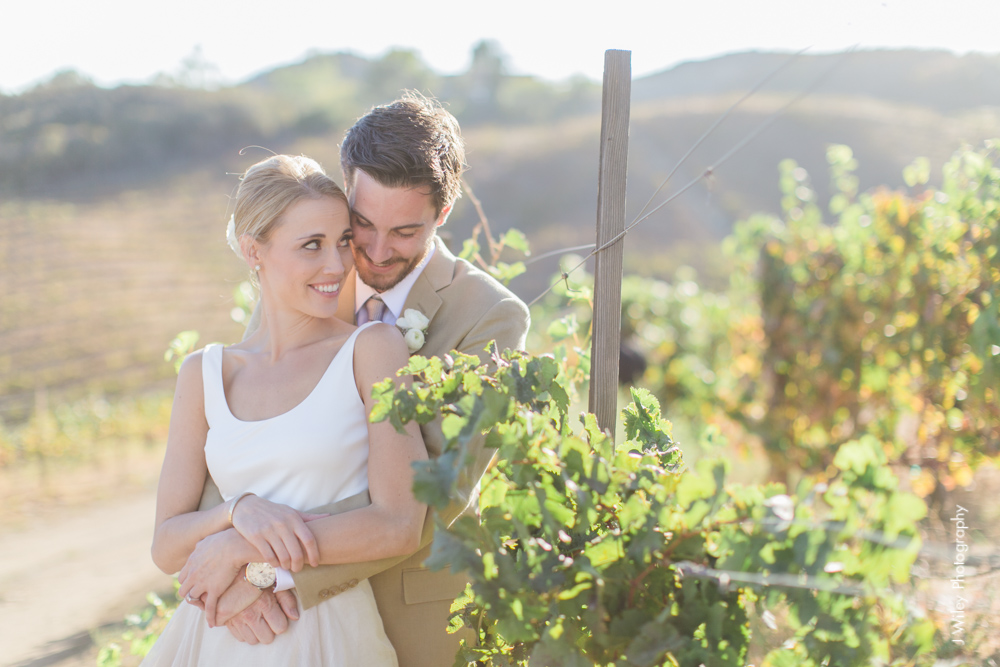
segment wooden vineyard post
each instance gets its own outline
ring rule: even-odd
[[[596,254],[594,304],[589,401],[589,410],[596,415],[600,428],[614,436],[617,419],[617,392],[619,368],[621,313],[621,284],[623,275],[624,227],[630,107],[631,75],[630,50],[606,50],[605,55],[597,215],[596,243],[598,249],[622,234],[614,243]]]

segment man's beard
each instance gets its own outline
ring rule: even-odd
[[[369,272],[368,267],[370,259],[362,249],[353,247],[352,252],[354,256],[355,266],[359,276],[364,283],[378,292],[382,293],[394,287],[413,271],[426,255],[426,251],[419,256],[409,261],[402,258],[397,258],[392,261],[393,265],[399,264],[402,268],[393,274],[380,274]]]

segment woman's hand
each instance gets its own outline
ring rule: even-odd
[[[241,574],[242,566],[254,558],[253,551],[242,537],[233,529],[210,535],[199,541],[178,576],[180,584],[179,595],[204,609],[210,628],[215,626],[216,610],[219,598]]]
[[[306,560],[313,568],[319,564],[319,549],[314,534],[305,524],[309,521],[321,518],[329,515],[300,512],[286,505],[272,502],[254,495],[248,495],[237,504],[232,516],[234,528],[261,553],[258,560],[268,562],[273,566],[296,572],[301,570]]]

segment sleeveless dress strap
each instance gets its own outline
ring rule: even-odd
[[[205,405],[205,416],[210,428],[214,427],[220,420],[225,418],[228,411],[222,380],[223,345],[216,343],[205,346],[202,356],[203,389]]]
[[[354,376],[353,372],[356,341],[363,330],[377,324],[381,324],[381,321],[371,321],[361,325],[351,334],[331,361],[330,365],[324,375],[320,380],[313,393],[328,392],[332,390],[343,391],[344,387],[349,386],[354,389],[356,394],[357,388],[353,380]],[[341,374],[346,374],[352,381],[346,385],[343,383]]]
[[[380,321],[370,321],[359,326],[345,342],[344,347],[338,355],[344,358],[344,362],[351,370],[350,375],[353,380],[354,355],[355,351],[356,341],[362,331],[372,326],[383,323]]]

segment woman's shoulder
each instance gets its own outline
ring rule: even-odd
[[[202,395],[203,389],[203,366],[205,355],[205,349],[201,349],[188,354],[180,366],[178,373],[176,389],[178,393]]]
[[[182,377],[185,375],[194,373],[201,374],[203,362],[208,345],[207,347],[189,353],[182,362],[178,371],[178,377]]]
[[[369,349],[373,348],[384,349],[388,346],[400,346],[404,351],[406,348],[402,334],[397,327],[383,322],[375,322],[360,328],[358,332],[355,344],[356,352],[358,348]]]
[[[354,348],[354,360],[356,370],[363,372],[369,370],[377,374],[381,374],[379,379],[393,373],[407,363],[408,355],[406,344],[401,333],[395,326],[379,322],[365,326],[358,333]]]
[[[360,326],[358,332],[358,342],[365,340],[371,341],[372,340],[383,341],[397,338],[402,340],[402,335],[400,331],[396,326],[383,322],[374,322]]]
[[[214,364],[222,363],[223,359],[223,351],[227,351],[231,352],[234,346],[227,346],[221,343],[211,343],[200,349],[190,353],[184,360],[181,365],[178,374],[180,377],[186,374],[196,375],[200,379],[205,364],[209,364],[209,369]]]
[[[209,364],[209,370],[213,363],[218,364],[222,362],[222,352],[230,348],[220,343],[211,343],[203,348],[189,353],[182,362],[178,371],[178,383],[185,382],[196,382],[201,385],[205,364]]]

